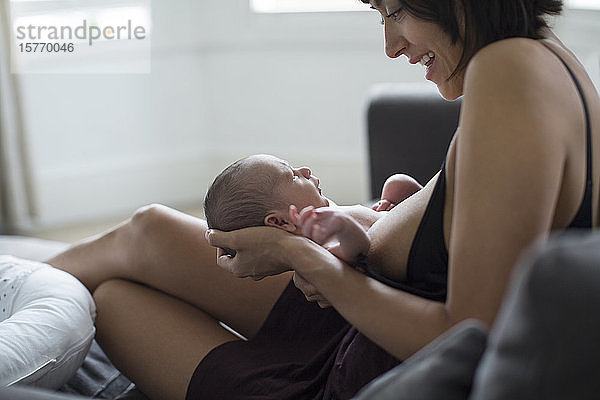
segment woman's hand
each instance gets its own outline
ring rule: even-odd
[[[322,308],[332,307],[327,299],[320,294],[314,285],[313,285],[305,279],[296,271],[293,276],[293,280],[296,287],[301,291],[302,291],[308,301],[312,302],[316,302]]]
[[[205,237],[210,245],[217,248],[217,265],[238,277],[250,277],[255,280],[259,280],[267,276],[279,274],[291,270],[287,265],[283,243],[294,236],[285,231],[277,228],[262,227],[251,227],[229,232],[214,230],[207,230]]]
[[[214,230],[207,231],[205,235],[208,242],[211,246],[217,247],[217,265],[238,277],[249,277],[255,280],[259,280],[267,276],[279,274],[291,270],[284,258],[285,250],[281,250],[281,243],[293,235],[279,229],[270,227],[252,227],[229,232]],[[323,308],[331,306],[329,302],[322,296],[312,284],[295,272],[293,278],[294,283],[298,289],[302,291],[308,301],[317,302],[319,306]]]

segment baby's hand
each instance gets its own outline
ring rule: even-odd
[[[386,199],[382,199],[376,203],[372,206],[372,209],[379,212],[380,211],[388,211],[392,209],[392,208],[396,206],[396,204]]]
[[[322,246],[329,241],[341,231],[344,229],[346,222],[346,215],[340,211],[327,207],[315,208],[311,206],[305,208],[299,213],[295,206],[291,205],[289,210],[291,219],[301,230],[302,234]]]
[[[333,239],[337,239],[340,243],[328,249],[335,255],[345,261],[351,263],[355,262],[357,256],[361,253],[367,254],[369,247],[369,240],[365,231],[356,220],[351,217],[340,210],[328,207],[315,208],[311,206],[304,208],[299,214],[295,206],[291,205],[289,211],[290,217],[299,228],[304,236],[323,246]]]

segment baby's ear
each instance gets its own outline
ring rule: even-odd
[[[295,233],[297,229],[296,225],[292,222],[289,216],[284,213],[277,212],[273,212],[269,214],[264,218],[264,225],[269,226],[276,227],[282,229],[291,233]]]

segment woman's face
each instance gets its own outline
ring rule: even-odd
[[[460,60],[462,52],[462,45],[458,42],[453,45],[449,35],[443,31],[441,27],[433,23],[415,18],[401,9],[391,15],[386,11],[385,0],[371,0],[371,6],[382,14],[385,36],[385,50],[390,59],[405,55],[411,64],[422,63],[426,69],[425,78],[435,83],[443,97],[451,101],[462,95],[464,72],[459,72],[452,79],[448,80]],[[389,4],[398,2],[393,0],[387,0]],[[399,5],[390,9],[397,9]]]

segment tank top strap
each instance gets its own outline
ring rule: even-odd
[[[576,87],[582,102],[585,116],[586,128],[586,182],[584,194],[581,204],[574,218],[567,228],[577,228],[592,229],[592,208],[593,180],[592,173],[593,169],[592,164],[592,143],[591,128],[589,108],[581,84],[570,67],[558,53],[550,46],[546,43],[542,42],[545,47],[559,59],[570,75]]]

